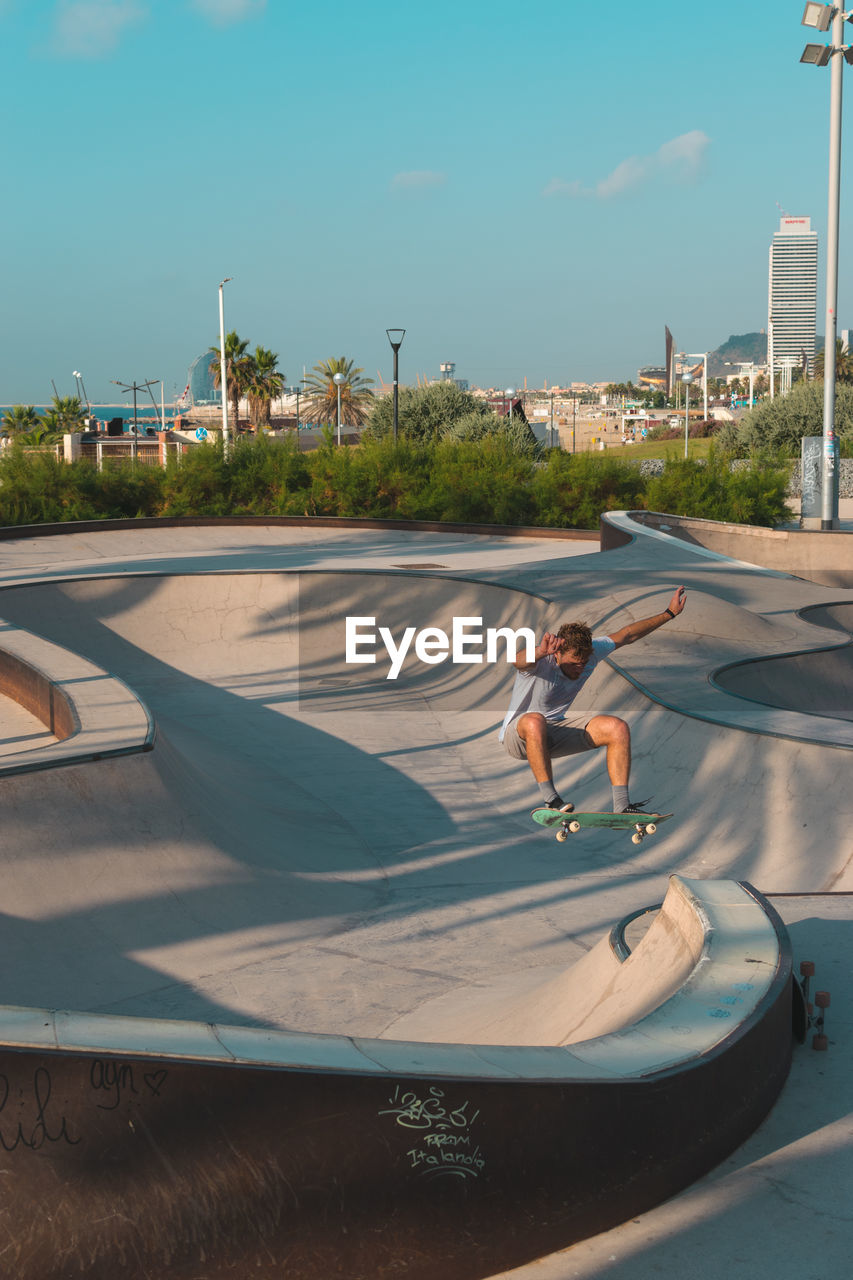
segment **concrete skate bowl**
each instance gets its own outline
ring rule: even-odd
[[[715,683],[721,688],[742,698],[768,706],[842,720],[853,721],[853,646],[847,645],[840,649],[822,650],[750,661],[721,669],[715,675]]]
[[[758,565],[825,585],[848,588],[853,587],[853,569],[850,565],[849,534],[837,531],[781,530],[644,511],[605,514],[601,522],[601,549],[609,550],[624,546],[630,539],[629,525],[631,521],[644,530],[659,533],[721,556]]]
[[[428,812],[429,802],[381,760],[362,761],[365,712],[375,735],[402,707],[503,711],[505,684],[462,669],[405,670],[393,695],[381,664],[354,677],[341,673],[338,622],[349,612],[382,620],[392,631],[414,621],[448,628],[454,614],[528,623],[542,602],[498,587],[406,575],[220,574],[179,578],[125,577],[7,589],[0,612],[15,623],[22,652],[39,640],[46,677],[68,698],[82,729],[49,748],[58,767],[5,778],[2,833],[4,1010],[0,1016],[0,1166],[6,1173],[7,1264],[19,1280],[59,1280],[78,1272],[96,1280],[206,1280],[221,1276],[353,1277],[483,1278],[621,1222],[687,1185],[740,1144],[771,1106],[788,1073],[791,1039],[791,965],[785,932],[759,894],[739,883],[674,880],[667,901],[634,954],[620,957],[605,937],[573,975],[551,974],[522,991],[476,990],[455,1044],[449,1023],[461,1010],[423,1006],[433,1035],[386,1038],[287,1031],[255,1012],[277,999],[269,971],[243,1026],[230,1024],[201,981],[219,964],[222,984],[243,984],[260,955],[316,935],[334,942],[338,921],[365,909],[364,871],[390,854],[371,824],[392,793]],[[329,773],[350,790],[363,834],[326,815]],[[119,754],[106,759],[111,706],[122,727]],[[153,989],[142,960],[182,980]],[[82,690],[106,690],[96,716],[83,706]],[[87,726],[102,734],[97,750],[80,750]],[[86,671],[50,670],[80,655]],[[146,705],[158,721],[151,747]]]
[[[826,648],[750,661],[725,667],[715,673],[714,681],[719,687],[748,700],[779,708],[844,720],[853,720],[853,644],[847,643],[831,649]],[[816,624],[849,634],[853,623],[853,604],[842,602],[837,604],[816,606],[803,610],[801,616]]]

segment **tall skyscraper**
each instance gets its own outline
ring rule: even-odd
[[[771,373],[800,364],[804,354],[811,372],[814,366],[816,331],[818,234],[810,229],[811,218],[783,216],[771,243],[769,259],[768,358]],[[790,386],[790,371],[786,377]]]

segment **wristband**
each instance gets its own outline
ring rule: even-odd
[[[674,619],[676,615],[668,606],[664,611],[671,619]]]

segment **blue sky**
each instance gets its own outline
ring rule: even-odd
[[[45,403],[52,379],[68,394],[80,369],[91,400],[115,399],[110,380],[165,379],[167,399],[183,389],[190,361],[218,338],[218,283],[226,275],[226,324],[251,341],[274,349],[291,384],[320,359],[341,354],[390,381],[389,326],[407,328],[399,362],[401,381],[437,375],[440,360],[455,360],[458,376],[496,386],[635,376],[637,365],[662,361],[665,323],[681,347],[698,352],[766,324],[768,246],[781,212],[811,216],[821,246],[818,330],[822,332],[830,71],[798,64],[809,33],[800,24],[803,2],[717,0],[713,6],[593,5],[575,0],[433,0],[429,5],[315,0],[309,7],[284,0],[0,0],[5,193],[0,402]],[[842,183],[839,328],[853,324],[851,219],[849,162]]]

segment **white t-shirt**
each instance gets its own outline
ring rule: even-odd
[[[509,707],[499,733],[499,740],[503,742],[507,726],[520,715],[529,711],[541,713],[549,723],[559,722],[592,674],[600,661],[615,650],[616,644],[609,635],[593,637],[591,655],[579,677],[572,679],[564,675],[560,668],[556,655],[546,655],[539,659],[530,671],[518,671],[515,678]]]

